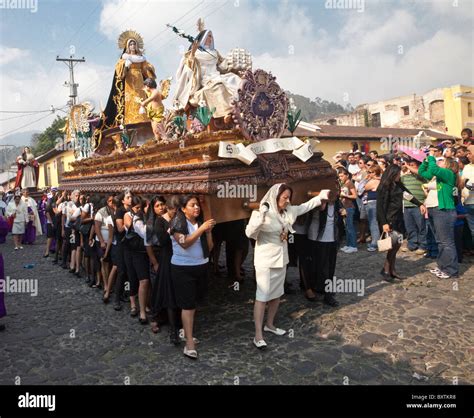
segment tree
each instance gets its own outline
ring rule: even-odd
[[[350,112],[354,109],[352,107],[349,103],[345,107],[337,103],[330,101],[321,99],[320,97],[317,97],[313,100],[301,95],[293,94],[287,91],[286,93],[288,97],[293,99],[296,107],[301,110],[302,119],[307,122],[312,122],[316,119],[323,117],[327,117]]]
[[[45,129],[42,133],[33,135],[31,142],[32,151],[36,157],[43,154],[55,147],[58,138],[63,138],[64,133],[60,130],[64,127],[66,118],[62,118],[58,116],[56,118],[49,127]]]

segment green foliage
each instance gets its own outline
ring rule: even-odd
[[[37,157],[45,153],[55,147],[58,139],[63,139],[64,134],[61,130],[65,125],[66,118],[62,118],[57,116],[50,126],[41,133],[33,135],[31,141],[31,146],[33,154]]]
[[[130,146],[131,142],[130,136],[127,133],[123,132],[121,134],[121,140],[122,142],[125,146],[127,148]]]
[[[178,128],[179,132],[183,132],[185,128],[186,123],[186,119],[184,115],[178,115],[174,117],[173,122],[177,128]]]
[[[195,117],[199,120],[204,127],[208,126],[213,115],[216,109],[212,107],[211,111],[207,106],[200,107],[196,110],[195,115]]]
[[[337,103],[330,101],[320,99],[322,98],[317,97],[313,100],[301,95],[293,94],[287,91],[286,93],[289,98],[293,98],[296,107],[301,110],[301,120],[312,123],[316,119],[328,116],[332,116],[344,113],[352,112],[353,107],[349,104],[345,107]]]
[[[296,112],[292,110],[289,110],[287,115],[288,121],[288,130],[293,134],[297,127],[301,121],[302,118],[300,117],[301,113],[301,109]]]

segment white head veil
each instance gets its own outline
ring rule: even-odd
[[[277,197],[282,183],[279,183],[272,186],[261,200],[260,205],[264,203],[268,203],[269,207],[269,212],[282,224],[282,228],[286,231],[293,233],[295,232],[292,226],[292,223],[287,214],[285,209],[282,214],[278,208]]]
[[[211,34],[212,36],[212,31],[210,30],[206,30],[200,41],[199,46],[203,48],[203,49],[212,50],[210,51],[214,50],[214,40],[213,38],[210,47],[206,47],[205,44],[207,37]]]

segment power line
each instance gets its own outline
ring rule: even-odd
[[[178,22],[204,2],[204,0],[203,0],[195,6],[193,7],[175,21],[172,23],[175,24]],[[90,89],[96,85],[99,81],[101,81],[102,80],[98,79],[87,87],[85,89],[82,94],[82,96],[84,96],[88,93]],[[169,32],[168,27],[160,32],[154,37],[148,41],[147,42],[147,43],[152,41],[157,38],[162,34],[166,32]],[[189,18],[185,20],[188,22]],[[174,39],[174,38],[175,37],[171,38]],[[194,18],[196,17],[191,17]]]
[[[204,0],[202,0],[202,1],[192,8],[178,19],[171,24],[174,25],[182,19],[192,11],[198,7],[203,3],[204,3]],[[159,32],[158,34],[148,41],[149,42],[151,42],[156,39],[164,33],[168,32],[169,31],[168,28],[165,28],[165,29]]]
[[[60,51],[62,51],[70,42],[80,31],[88,21],[89,19],[96,11],[101,5],[101,3],[98,3],[97,7],[89,14],[82,24],[69,39],[61,48]],[[49,85],[48,92],[44,100],[46,101],[49,97],[50,96],[52,91],[52,87],[56,80],[52,80],[54,81]],[[52,61],[52,62],[48,69],[47,74],[50,74],[52,69],[55,64],[56,61]],[[34,92],[34,94],[36,94],[37,88],[37,86]]]
[[[120,23],[119,27],[123,26],[126,22],[130,20],[141,8],[145,8],[148,4],[150,1],[151,0],[147,0],[145,4],[143,6],[139,4],[138,8],[135,10],[129,15],[127,17],[124,21]],[[85,55],[93,48],[95,48],[100,45],[108,39],[109,38],[104,37],[100,42],[94,44],[85,51],[84,54]],[[125,3],[126,2],[122,3],[125,4]]]
[[[54,112],[51,112],[51,113],[44,116],[34,121],[24,125],[18,128],[12,130],[0,135],[0,137],[5,137],[5,136],[20,130],[31,125],[36,123],[54,114]]]
[[[230,0],[226,0],[223,4],[216,8],[212,11],[203,17],[203,20],[209,16],[213,14],[223,8]],[[176,37],[173,37],[170,39],[165,43],[160,46],[159,47],[156,52],[157,52],[161,49],[162,49],[173,41],[174,41],[180,38]],[[193,25],[190,25],[185,29],[183,30],[187,32],[193,28]],[[189,21],[189,19],[186,20]]]
[[[30,113],[17,116],[7,117],[9,118],[0,119],[0,123],[1,122],[14,119],[26,117],[35,115],[38,113],[34,112],[36,113]]]
[[[34,111],[36,110],[20,111],[0,111],[0,113],[27,113],[31,114],[38,113],[50,112],[51,110],[51,108],[46,110],[42,110]]]

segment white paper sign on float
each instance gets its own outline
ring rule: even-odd
[[[236,158],[248,165],[249,165],[256,159],[258,154],[278,152],[283,150],[292,152],[296,157],[305,162],[313,156],[314,143],[319,143],[319,141],[302,141],[296,137],[291,137],[287,138],[272,138],[256,143],[251,144],[246,147],[241,143],[235,145],[230,142],[220,141],[219,146],[218,156],[222,158]]]

